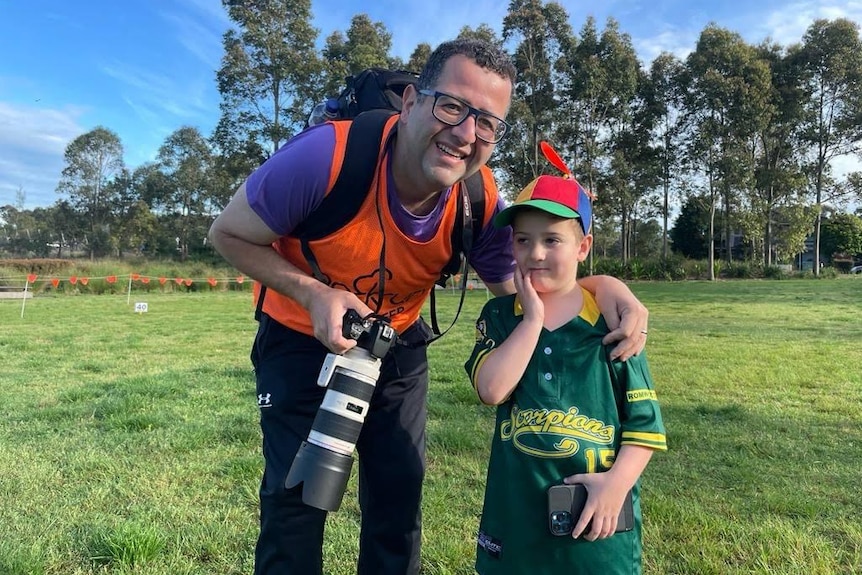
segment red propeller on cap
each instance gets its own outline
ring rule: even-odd
[[[540,141],[539,146],[543,154],[549,162],[563,173],[563,177],[575,179],[571,172],[559,155],[547,141]],[[590,199],[591,201],[595,201],[595,194],[591,191],[584,188],[584,191]]]

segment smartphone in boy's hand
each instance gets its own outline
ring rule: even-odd
[[[585,506],[588,496],[588,492],[586,486],[582,484],[573,484],[571,485],[553,485],[548,490],[548,511],[549,529],[552,535],[561,536],[571,534]],[[616,533],[630,531],[634,528],[634,516],[631,490],[629,491],[621,509],[616,529]],[[590,531],[588,526],[585,532]]]

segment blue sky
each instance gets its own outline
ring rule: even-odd
[[[124,146],[126,164],[132,169],[152,159],[167,136],[181,126],[192,125],[208,136],[218,120],[220,99],[214,81],[222,54],[221,36],[230,24],[220,0],[0,0],[0,205],[16,204],[19,189],[25,193],[24,208],[52,205],[60,197],[55,190],[62,170],[65,147],[76,137],[102,124],[118,134]],[[693,48],[699,33],[710,21],[738,32],[750,43],[769,37],[785,46],[798,41],[813,19],[847,17],[862,24],[862,0],[743,1],[704,2],[688,0],[605,0],[597,2],[562,0],[576,32],[588,15],[595,16],[601,29],[608,16],[618,19],[622,31],[630,34],[643,63],[647,64],[664,49],[683,57]],[[312,0],[313,23],[320,31],[320,42],[333,30],[347,30],[352,15],[365,12],[375,21],[382,21],[393,34],[393,52],[405,59],[420,41],[435,45],[456,35],[462,26],[485,23],[499,31],[509,2],[501,0],[474,0],[470,2],[393,0]]]

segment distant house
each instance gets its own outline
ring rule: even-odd
[[[804,243],[804,251],[797,255],[796,260],[796,265],[798,270],[805,271],[813,270],[813,263],[815,258],[814,249],[814,236],[808,236]],[[825,262],[822,253],[820,258],[821,264]]]

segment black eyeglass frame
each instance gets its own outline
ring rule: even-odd
[[[509,132],[511,126],[504,120],[488,112],[475,108],[463,100],[453,95],[438,91],[426,89],[422,89],[417,92],[424,96],[434,97],[434,101],[432,105],[432,115],[439,121],[450,126],[457,126],[463,123],[468,117],[472,116],[476,119],[477,125],[480,116],[492,118],[498,122],[496,133],[500,131],[501,126],[503,132],[498,135],[496,140],[490,140],[480,135],[478,129],[476,131],[476,137],[487,143],[496,144],[500,142]],[[457,101],[467,109],[467,113],[458,121],[454,123],[437,115],[437,102],[441,96]]]

